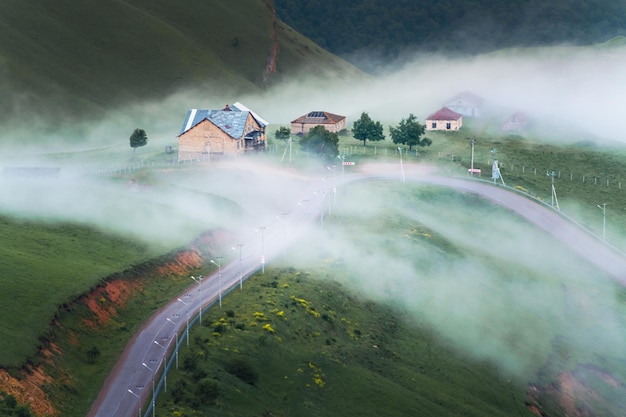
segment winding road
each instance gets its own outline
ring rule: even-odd
[[[243,286],[247,277],[260,270],[264,270],[265,262],[275,257],[306,233],[313,225],[321,221],[329,202],[328,198],[337,185],[344,186],[352,182],[375,179],[397,180],[441,186],[475,194],[513,211],[553,236],[573,251],[611,276],[622,285],[626,286],[626,259],[622,253],[583,229],[554,209],[504,187],[477,181],[433,175],[424,166],[404,164],[402,175],[398,164],[366,164],[359,168],[359,172],[334,177],[336,184],[314,180],[301,190],[300,198],[288,209],[265,225],[242,234],[239,240],[238,257],[223,266],[218,259],[211,261],[218,266],[218,271],[209,277],[201,279],[156,312],[131,339],[89,411],[88,417],[114,417],[149,416],[154,414],[153,392],[167,389],[167,369],[178,364],[178,348],[188,342],[189,327],[196,321],[201,321],[201,311],[209,306],[220,305],[224,295]]]

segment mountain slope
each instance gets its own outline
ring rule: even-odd
[[[5,116],[35,110],[48,112],[54,108],[56,117],[63,109],[69,114],[100,114],[125,102],[160,99],[182,88],[193,86],[207,88],[207,94],[213,93],[217,87],[238,91],[258,91],[271,80],[271,72],[288,75],[302,65],[312,53],[306,50],[301,54],[292,53],[289,44],[308,42],[293,30],[285,47],[281,48],[271,4],[260,0],[244,0],[226,3],[216,0],[190,0],[183,5],[165,0],[90,0],[80,1],[62,0],[52,3],[41,0],[9,1],[0,2],[0,92],[13,98],[3,101],[2,112]],[[324,55],[316,58],[322,66],[333,57],[324,51]],[[344,61],[340,66],[342,70],[357,72]],[[282,66],[281,51],[286,57]]]
[[[462,54],[471,54],[512,47],[563,44],[586,45],[605,41],[613,37],[626,34],[626,3],[622,1],[599,0],[592,3],[582,0],[566,0],[558,2],[546,2],[538,0],[524,0],[516,2],[508,2],[488,0],[463,0],[429,1],[397,0],[393,2],[382,0],[347,0],[339,2],[332,0],[275,0],[279,17],[326,49],[342,56],[350,56],[364,68],[374,55],[386,60],[400,58],[405,50]]]

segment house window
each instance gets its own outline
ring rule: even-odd
[[[436,129],[437,125],[436,121],[435,123],[434,121],[431,126],[431,128]]]
[[[449,129],[447,130],[451,129],[451,123],[446,123],[446,129]]]

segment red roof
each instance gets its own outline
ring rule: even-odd
[[[437,121],[446,120],[458,120],[462,118],[462,115],[446,107],[442,107],[441,109],[427,117],[426,120],[439,120]]]

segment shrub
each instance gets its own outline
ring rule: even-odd
[[[196,391],[196,396],[199,397],[201,402],[211,405],[215,404],[219,396],[220,392],[219,385],[211,379],[205,378],[197,383],[195,391]]]
[[[242,381],[250,385],[255,385],[258,379],[258,372],[254,368],[250,362],[243,358],[237,358],[230,361],[225,364],[224,369],[230,374],[237,377]]]
[[[178,380],[174,385],[171,392],[172,398],[175,404],[181,403],[185,401],[187,394],[188,385],[185,380]]]
[[[191,371],[195,369],[197,365],[197,359],[198,358],[191,354],[186,356],[185,356],[184,360],[183,358],[182,368],[187,371]]]

